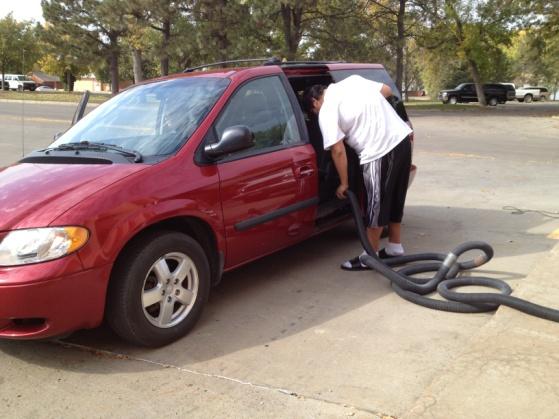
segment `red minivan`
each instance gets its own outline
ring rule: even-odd
[[[218,283],[224,272],[298,242],[335,225],[349,216],[349,203],[334,197],[338,179],[328,152],[324,151],[316,117],[302,113],[299,97],[307,86],[318,83],[329,84],[354,74],[395,86],[382,65],[335,63],[273,63],[247,68],[225,68],[209,71],[190,71],[133,86],[93,110],[45,149],[31,153],[16,164],[0,170],[0,338],[30,339],[60,336],[79,329],[97,327],[105,317],[117,334],[136,345],[162,346],[188,333],[200,316],[212,286]],[[360,180],[357,156],[350,152],[350,183],[357,190]],[[407,120],[403,105],[398,101],[397,111]]]

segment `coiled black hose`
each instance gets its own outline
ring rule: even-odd
[[[395,257],[383,260],[379,259],[369,242],[357,198],[353,192],[346,191],[350,202],[360,241],[367,254],[361,257],[361,261],[370,268],[380,273],[391,281],[392,286],[396,293],[403,298],[414,303],[433,309],[452,312],[471,313],[494,311],[502,304],[534,316],[554,321],[559,322],[559,310],[546,307],[529,302],[510,295],[512,291],[508,284],[501,280],[483,277],[456,277],[461,271],[475,268],[484,264],[493,257],[493,248],[488,244],[481,241],[472,241],[464,243],[458,246],[448,254],[436,253],[425,253]],[[501,293],[463,293],[452,290],[453,288],[471,285],[483,286],[497,289]],[[470,260],[459,262],[459,257],[464,253],[471,250],[480,250],[482,254]],[[447,300],[433,299],[425,296],[436,291]],[[436,272],[432,278],[414,277],[413,275],[428,272]],[[417,262],[395,271],[392,267],[408,264],[412,262]]]

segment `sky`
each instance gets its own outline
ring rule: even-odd
[[[5,17],[8,13],[13,12],[13,16],[17,21],[26,20],[43,21],[42,17],[41,0],[0,0],[0,18]]]

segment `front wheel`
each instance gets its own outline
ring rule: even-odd
[[[106,316],[108,322],[115,332],[124,339],[134,344],[151,347],[163,346],[174,341],[187,334],[196,323],[208,298],[210,287],[210,271],[207,258],[201,246],[190,237],[180,233],[170,232],[158,232],[141,238],[132,244],[119,259],[112,275],[108,294]]]
[[[491,97],[488,102],[489,105],[492,106],[497,106],[498,102],[498,99],[494,97]]]
[[[457,98],[458,97],[452,96],[449,99],[449,103],[452,105],[458,104],[456,103],[458,102]]]
[[[533,99],[533,96],[529,94],[528,94],[524,96],[524,101],[527,103],[531,103]]]

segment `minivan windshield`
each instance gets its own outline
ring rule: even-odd
[[[200,78],[184,78],[155,82],[134,87],[121,93],[104,103],[88,114],[48,147],[55,148],[65,144],[85,142],[108,144],[139,152],[144,157],[169,155],[177,151],[188,139],[200,124],[230,82],[228,79],[208,77]]]

